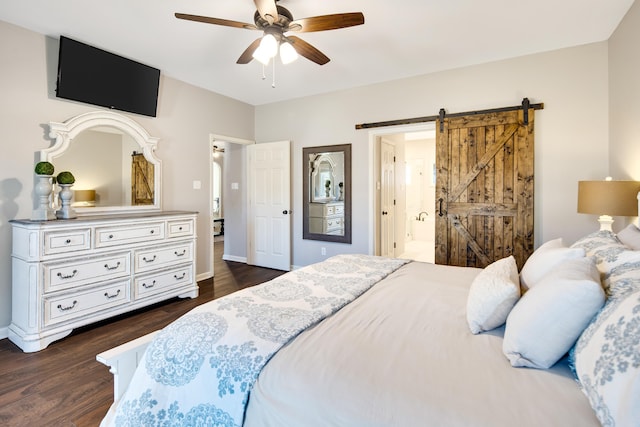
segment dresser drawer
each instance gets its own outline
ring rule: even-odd
[[[190,236],[194,235],[195,231],[195,221],[192,219],[187,219],[183,220],[168,221],[168,238],[179,237]]]
[[[326,222],[326,231],[329,232],[336,230],[342,229],[343,225],[343,218],[339,217],[335,218],[329,218],[325,220]]]
[[[309,218],[309,231],[312,233],[316,233],[325,234],[330,233],[334,231],[341,231],[343,228],[343,221],[344,221],[342,217],[334,217],[332,218]]]
[[[171,270],[156,274],[147,275],[143,277],[135,279],[135,299],[138,299],[168,291],[172,289],[192,282],[192,266],[187,266],[183,268]]]
[[[49,297],[44,299],[44,326],[48,326],[78,318],[86,315],[89,316],[93,315],[98,311],[128,303],[131,300],[130,295],[130,280],[126,280],[82,292],[75,292],[60,296]]]
[[[78,261],[51,263],[47,263],[43,264],[44,276],[44,292],[46,293],[83,285],[89,283],[94,283],[105,280],[114,279],[130,275],[131,270],[130,265],[130,255],[127,251],[126,253],[114,254],[100,257],[83,259]]]
[[[57,254],[90,249],[90,228],[82,229],[64,231],[46,232],[44,234],[44,255]]]
[[[155,248],[148,250],[140,250],[135,252],[134,257],[134,271],[137,273],[171,266],[186,262],[191,262],[193,259],[193,246],[191,242],[182,244]]]
[[[112,227],[106,227],[96,228],[96,247],[106,247],[131,243],[138,243],[164,239],[165,233],[164,222],[158,222],[134,226]]]

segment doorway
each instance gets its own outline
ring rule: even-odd
[[[245,205],[242,193],[238,189],[240,180],[237,172],[233,175],[234,170],[241,169],[244,159],[244,149],[238,149],[245,145],[254,144],[254,141],[214,134],[209,134],[209,143],[210,184],[209,199],[210,204],[208,220],[211,245],[210,250],[210,267],[211,275],[215,277],[215,259],[221,259],[235,261],[245,261],[247,259],[229,255],[231,238],[240,235],[239,239],[244,239],[243,222]],[[237,248],[232,248],[237,252]]]
[[[385,256],[409,259],[426,262],[434,262],[435,242],[435,123],[422,124],[380,129],[370,132],[374,155],[372,168],[375,182],[373,218],[374,236],[374,253]]]

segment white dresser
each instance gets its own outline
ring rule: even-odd
[[[319,203],[309,203],[309,232],[311,233],[335,235],[344,235],[344,201],[331,201],[333,202]]]
[[[67,220],[47,221],[11,220],[13,235],[12,270],[12,322],[9,328],[9,339],[26,352],[40,351],[51,343],[68,335],[75,328],[174,297],[198,297],[198,288],[195,278],[196,212],[160,212],[142,214],[93,216]]]

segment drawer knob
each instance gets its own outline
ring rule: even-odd
[[[68,244],[72,243],[71,242],[71,239],[66,239],[65,243]]]
[[[72,309],[76,306],[77,302],[77,300],[74,300],[71,306],[64,307],[60,304],[56,307],[61,311],[68,311]]]
[[[178,231],[182,231],[183,229],[183,228],[181,225],[178,229],[180,230]]]
[[[110,239],[111,239],[115,236],[112,234],[111,234],[107,237]]]
[[[117,269],[120,266],[121,262],[120,264],[119,260],[115,266],[110,266],[107,264],[104,265],[104,267],[108,270],[113,270]]]
[[[142,283],[142,286],[147,289],[149,289],[155,286],[156,282],[154,279],[153,281],[150,285],[146,283]]]
[[[104,295],[107,299],[111,299],[115,298],[120,295],[121,290],[119,288],[116,293],[113,295],[111,295],[107,292],[104,293]]]
[[[73,270],[72,274],[68,275],[63,275],[62,272],[58,272],[57,275],[59,278],[64,279],[70,279],[74,277],[77,274],[78,270]]]
[[[176,275],[174,275],[174,277],[176,280],[181,280],[185,278],[186,274],[186,272],[182,272],[184,273],[180,276]]]
[[[155,261],[157,257],[157,255],[154,255],[153,258],[148,259],[145,257],[141,258],[147,263],[150,263]]]
[[[150,233],[153,234],[154,234],[155,230],[150,230]]]
[[[175,251],[174,254],[178,257],[184,256],[186,253],[186,249],[183,249],[182,253],[178,253],[178,251]]]

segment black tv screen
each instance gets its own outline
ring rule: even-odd
[[[110,108],[155,117],[156,115],[160,70],[77,41],[61,36],[60,40],[56,95],[62,98]]]

